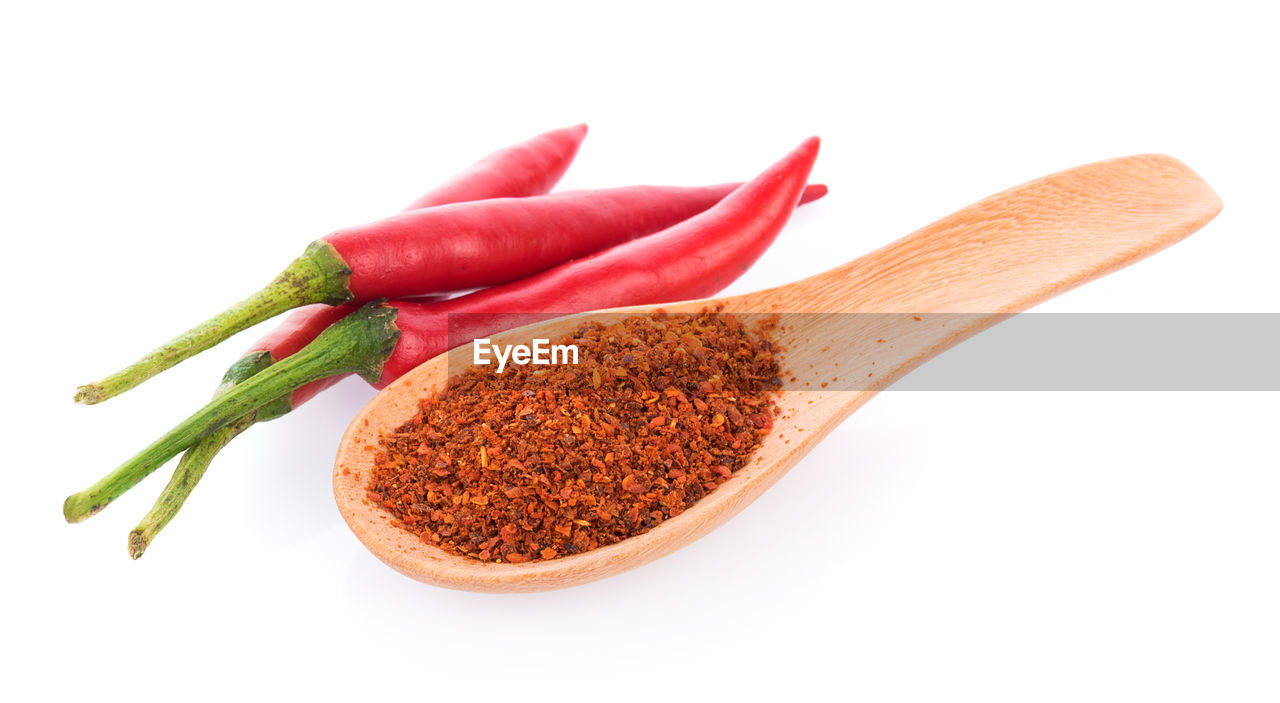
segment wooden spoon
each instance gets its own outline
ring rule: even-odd
[[[1221,210],[1221,200],[1205,182],[1181,162],[1164,155],[1140,155],[1086,165],[1027,183],[976,203],[887,246],[827,272],[785,286],[734,297],[587,313],[533,324],[493,337],[495,344],[526,343],[534,337],[554,339],[604,312],[699,311],[716,302],[732,313],[779,312],[786,336],[783,366],[804,390],[784,390],[777,402],[784,412],[747,466],[691,508],[646,533],[592,551],[551,560],[499,565],[452,555],[398,527],[390,515],[366,499],[366,473],[371,469],[381,433],[396,429],[416,413],[420,398],[436,393],[446,381],[451,357],[456,371],[473,355],[469,345],[428,361],[381,392],[355,418],[342,439],[332,482],[340,511],[355,535],[380,559],[410,577],[432,584],[474,591],[512,592],[546,590],[586,583],[642,565],[686,545],[721,525],[768,489],[824,436],[876,393],[922,363],[981,330],[1068,289],[1111,272],[1162,249],[1198,230]],[[822,384],[831,379],[859,379],[859,390],[830,390]],[[805,315],[815,313],[911,313],[892,315]]]

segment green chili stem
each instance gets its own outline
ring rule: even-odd
[[[333,324],[305,348],[250,378],[212,401],[141,452],[89,488],[66,498],[63,509],[67,522],[79,522],[98,512],[171,458],[207,434],[225,426],[309,382],[344,373],[357,373],[373,383],[380,376],[383,365],[394,349],[400,333],[394,322],[397,311],[393,308],[375,301]]]
[[[256,293],[164,344],[131,365],[96,382],[78,387],[75,397],[76,403],[95,404],[131,389],[157,374],[213,346],[238,332],[293,308],[312,303],[340,304],[351,299],[347,284],[351,271],[332,246],[322,241],[316,241],[268,285]]]
[[[166,487],[149,512],[129,534],[128,545],[129,554],[134,559],[140,558],[155,536],[174,518],[204,474],[214,457],[236,436],[254,424],[257,420],[252,414],[240,418],[206,436],[186,450]]]
[[[291,398],[286,395],[206,435],[186,450],[167,485],[151,509],[129,536],[129,552],[132,558],[138,559],[157,535],[176,515],[201,479],[214,458],[230,441],[256,423],[278,417],[292,410]],[[268,351],[257,351],[246,355],[230,367],[214,394],[215,400],[239,384],[273,364],[274,360]]]

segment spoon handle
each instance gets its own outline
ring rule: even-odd
[[[749,296],[765,298],[782,310],[801,312],[984,313],[994,314],[1019,312],[1071,288],[1104,275],[1169,246],[1199,229],[1219,212],[1223,204],[1215,192],[1195,172],[1173,157],[1158,154],[1125,157],[1089,164],[1037,179],[984,199],[865,256],[811,278]]]
[[[1076,286],[1102,276],[1168,246],[1198,230],[1221,210],[1221,201],[1208,184],[1182,163],[1165,155],[1141,155],[1093,163],[1026,183],[978,202],[878,250],[825,273],[772,290],[743,296],[738,309],[778,311],[791,335],[793,388],[804,390],[844,390],[818,402],[834,404],[833,420],[841,420],[872,396],[929,359],[1006,318]]]

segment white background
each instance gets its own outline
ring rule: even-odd
[[[181,694],[281,693],[372,700],[605,700],[832,693],[867,700],[1274,700],[1280,696],[1280,486],[1275,393],[885,393],[858,412],[763,498],[714,534],[656,564],[566,592],[501,597],[448,591],[405,580],[369,555],[346,529],[330,498],[329,465],[343,427],[373,392],[351,380],[285,419],[254,429],[225,451],[182,513],[138,563],[126,557],[125,536],[165,482],[157,475],[90,522],[64,525],[60,503],[203,403],[225,367],[264,330],[256,328],[100,407],[74,407],[71,392],[265,282],[314,236],[390,213],[484,153],[546,129],[586,120],[592,130],[563,188],[746,179],[811,133],[825,138],[815,175],[832,195],[798,214],[772,250],[731,292],[782,283],[851,259],[992,192],[1076,164],[1132,153],[1166,151],[1197,169],[1224,197],[1223,215],[1183,244],[1039,308],[1048,311],[1278,311],[1279,51],[1267,3],[916,3],[623,4],[361,3],[344,9],[321,3],[67,3],[8,4],[0,17],[3,96],[0,168],[7,302],[3,609],[0,696],[119,700]],[[1231,339],[1204,364],[1231,363]]]

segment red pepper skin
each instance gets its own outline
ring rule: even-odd
[[[446,204],[509,197],[524,197],[548,193],[567,171],[588,131],[587,125],[580,124],[540,134],[524,142],[504,148],[483,158],[435,189],[421,196],[405,207],[404,212]]]
[[[824,184],[809,184],[804,189],[800,199],[797,205],[803,205],[825,197],[829,191],[828,187]]]
[[[274,329],[255,343],[246,353],[246,355],[262,351],[270,352],[273,363],[291,355],[307,345],[326,328],[356,308],[346,306],[331,306],[323,304],[313,304],[291,311],[285,319]]]
[[[323,304],[313,304],[290,312],[283,322],[256,342],[246,351],[245,356],[264,351],[269,353],[274,363],[295,353],[307,345],[332,324],[358,308],[350,305],[338,306],[331,306]],[[423,296],[412,299],[412,302],[425,305],[436,301],[443,300],[446,296]]]
[[[571,261],[528,278],[445,301],[427,304],[398,301],[384,303],[398,310],[394,321],[401,334],[375,387],[382,388],[425,361],[455,346],[454,341],[473,339],[552,315],[639,304],[653,304],[706,297],[731,284],[769,248],[798,204],[819,149],[819,139],[810,138],[755,179],[742,186],[711,209],[657,234],[607,250],[581,260]],[[450,325],[450,314],[469,313],[455,317]]]
[[[637,186],[600,190],[574,191],[527,198],[506,198],[448,205],[403,213],[366,225],[343,229],[324,237],[351,272],[346,286],[353,304],[384,297],[397,298],[424,293],[466,290],[510,282],[630,240],[660,231],[707,210],[736,189],[737,183],[699,187]]]

